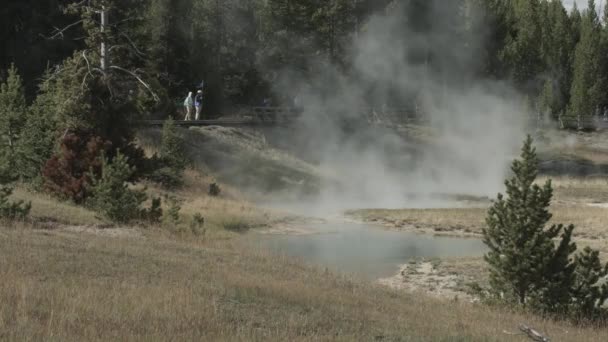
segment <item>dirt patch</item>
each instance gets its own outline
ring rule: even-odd
[[[318,231],[313,230],[307,227],[307,225],[316,224],[324,224],[328,222],[323,219],[316,218],[298,217],[291,217],[280,221],[274,222],[267,227],[255,230],[256,234],[269,235],[307,235],[318,234]]]
[[[99,236],[117,238],[142,238],[143,236],[140,230],[129,228],[115,227],[109,228],[105,228],[94,226],[67,226],[59,228],[59,231],[82,234],[91,234]]]
[[[483,217],[474,212],[470,214],[464,209],[423,210],[411,209],[404,209],[402,210],[363,210],[347,212],[348,218],[353,222],[372,224],[378,225],[387,229],[412,233],[448,237],[473,238],[480,238],[483,226]],[[452,212],[456,213],[461,210],[465,215],[471,217],[450,219],[450,215],[443,212]],[[478,209],[470,209],[474,211],[478,211]],[[457,216],[462,216],[459,212]]]
[[[411,292],[422,292],[438,298],[451,299],[463,299],[469,301],[475,301],[474,297],[467,293],[467,284],[474,280],[464,275],[446,271],[440,266],[441,260],[422,260],[420,261],[413,261],[402,266],[399,273],[393,277],[380,279],[376,282],[394,289],[410,291]]]
[[[282,224],[262,229],[256,230],[256,234],[269,235],[308,235],[316,233],[299,225],[292,225]]]

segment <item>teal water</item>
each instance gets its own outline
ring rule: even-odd
[[[257,245],[278,254],[297,258],[307,263],[329,268],[334,271],[353,275],[369,279],[374,279],[391,276],[397,273],[401,265],[414,258],[441,258],[452,257],[481,256],[486,252],[486,248],[480,239],[469,239],[446,237],[439,237],[387,230],[371,225],[351,223],[329,223],[327,224],[312,224],[304,227],[311,233],[306,235],[267,235],[257,234],[254,240]]]

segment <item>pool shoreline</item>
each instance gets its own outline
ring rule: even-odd
[[[308,263],[331,269],[337,272],[356,275],[375,281],[393,276],[409,261],[413,260],[470,257],[480,257],[487,251],[480,238],[444,236],[387,229],[380,225],[342,220],[328,221],[324,223],[313,223],[282,229],[275,228],[269,231],[254,232],[252,241],[261,248],[279,254],[300,259]]]

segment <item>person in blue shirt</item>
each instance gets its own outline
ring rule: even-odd
[[[196,108],[195,120],[200,120],[201,110],[202,112],[203,98],[203,94],[202,90],[198,90],[194,100],[195,110]]]

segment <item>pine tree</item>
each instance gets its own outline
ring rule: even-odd
[[[556,89],[555,82],[551,79],[545,81],[545,83],[539,99],[540,110],[543,115],[548,113],[550,114],[559,113],[558,96],[555,95]]]
[[[482,75],[495,79],[503,79],[507,74],[507,67],[503,61],[503,54],[512,25],[509,13],[511,8],[507,2],[500,0],[470,0],[470,11],[477,15],[473,15],[469,18],[472,35],[475,38],[483,37],[483,58]]]
[[[504,60],[509,66],[511,70],[511,76],[521,90],[531,95],[536,96],[539,89],[537,78],[543,69],[541,46],[539,43],[542,39],[542,31],[540,23],[540,6],[538,0],[515,0],[512,7],[514,19],[514,23],[511,33],[508,38],[504,53]]]
[[[544,63],[546,66],[548,79],[545,82],[545,86],[543,90],[543,102],[545,109],[553,118],[557,118],[560,114],[565,112],[569,100],[572,81],[572,68],[571,63],[572,56],[576,43],[574,39],[569,17],[561,1],[552,1],[547,3],[547,21],[543,28],[544,33],[542,42]]]
[[[263,33],[263,40],[269,43],[261,52],[264,66],[270,69],[294,68],[304,73],[309,70],[312,57],[316,54],[315,39],[315,28],[311,21],[320,4],[312,0],[301,1],[293,0],[268,0],[264,10],[264,16],[267,21]]]
[[[346,43],[350,41],[348,39],[355,31],[356,20],[355,3],[351,0],[334,0],[325,2],[313,15],[312,21],[315,25],[315,29],[318,43],[319,46],[323,48],[328,56],[330,61],[338,65],[345,63],[345,55]]]
[[[512,165],[513,177],[506,181],[506,197],[500,194],[489,210],[486,221],[488,227],[483,230],[483,240],[490,250],[485,257],[490,267],[490,280],[492,293],[507,302],[524,306],[529,303],[541,310],[550,309],[567,304],[568,292],[571,287],[573,268],[569,257],[576,247],[570,240],[574,226],[555,225],[545,228],[551,216],[548,210],[552,196],[551,182],[547,181],[543,187],[534,184],[537,175],[538,159],[529,136],[522,149],[521,160],[515,160]],[[556,248],[554,241],[561,234],[560,242]],[[553,298],[546,297],[557,295]]]
[[[577,319],[588,319],[592,320],[605,319],[608,312],[604,305],[608,297],[608,283],[602,282],[608,274],[608,263],[602,266],[599,256],[599,252],[587,247],[575,258],[576,270],[574,275],[575,280],[572,292],[573,299],[571,309],[572,314]]]
[[[600,93],[602,82],[598,77],[600,70],[600,30],[601,26],[595,8],[595,0],[589,0],[589,4],[582,17],[580,33],[580,39],[576,47],[573,68],[573,80],[570,95],[571,102],[567,113],[572,116],[593,116],[597,107],[600,103]]]
[[[601,29],[600,40],[599,52],[600,56],[600,67],[598,75],[599,81],[599,90],[600,96],[598,105],[605,110],[608,109],[608,41],[608,6],[605,6],[602,21],[604,24]]]
[[[185,169],[187,162],[187,158],[185,154],[185,143],[182,135],[178,132],[174,122],[172,119],[169,119],[164,122],[162,134],[161,157],[165,162],[169,166],[177,171],[181,172]]]
[[[182,72],[187,70],[188,66],[184,65],[189,58],[189,50],[187,47],[188,42],[184,38],[184,31],[180,30],[180,24],[185,26],[184,19],[186,7],[182,5],[185,1],[173,0],[154,0],[149,2],[145,9],[144,15],[147,20],[142,25],[141,40],[145,42],[149,56],[148,62],[150,69],[157,73],[159,77],[173,87],[179,83],[179,79],[173,79],[177,77],[190,81],[192,76]]]
[[[174,188],[180,186],[183,182],[183,174],[188,162],[185,149],[185,143],[183,137],[177,130],[173,120],[169,118],[163,125],[161,148],[160,153],[160,158],[155,160],[157,167],[148,178],[159,183],[167,188]]]
[[[15,167],[17,159],[17,147],[26,118],[27,109],[22,82],[17,70],[13,65],[8,71],[8,77],[0,86],[0,168],[7,170],[16,178],[18,176],[15,171]]]
[[[129,181],[133,175],[135,170],[129,165],[128,160],[124,155],[119,152],[111,162],[106,158],[103,159],[101,179],[93,181],[92,194],[92,198],[89,202],[90,205],[101,213],[107,218],[115,222],[125,223],[142,216],[141,204],[147,199],[145,192],[138,190],[129,189]]]
[[[17,150],[18,157],[16,163],[19,176],[22,180],[31,181],[38,178],[44,165],[51,157],[58,144],[56,119],[52,109],[52,99],[47,91],[47,82],[43,82],[40,86],[40,94],[30,107],[24,119],[25,122]],[[48,70],[47,73],[43,78],[48,79]]]
[[[575,1],[572,9],[569,16],[570,20],[571,28],[571,33],[572,31],[574,41],[577,42],[580,40],[582,17],[580,10],[578,8],[576,1]],[[572,51],[572,56],[570,57],[574,58],[574,51]]]
[[[153,108],[145,107],[145,103],[155,103],[160,100],[150,81],[145,69],[145,56],[130,38],[132,28],[130,22],[135,20],[133,11],[137,10],[136,2],[128,1],[104,0],[92,0],[68,6],[68,13],[79,16],[82,22],[86,46],[83,50],[77,51],[45,79],[46,85],[47,106],[56,116],[56,120],[59,130],[84,131],[111,141],[115,149],[121,148],[126,153],[126,148],[133,140],[135,121],[144,112]],[[107,20],[101,31],[100,20],[102,13]]]

